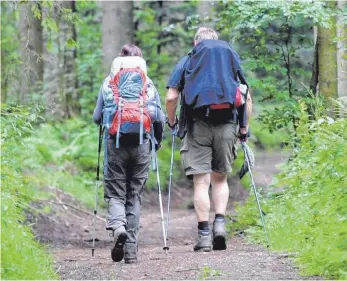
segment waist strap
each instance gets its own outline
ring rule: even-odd
[[[214,110],[223,109],[228,109],[232,108],[231,104],[229,103],[225,103],[221,104],[214,104],[210,105],[210,109]]]

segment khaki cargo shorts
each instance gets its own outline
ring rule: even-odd
[[[213,171],[225,174],[230,172],[232,169],[232,164],[236,157],[236,149],[238,125],[231,121],[227,123],[217,125],[213,125],[200,120],[193,120],[189,127],[188,131],[182,142],[180,151],[182,164],[185,173],[188,178],[192,178],[192,175],[197,174],[211,173]]]

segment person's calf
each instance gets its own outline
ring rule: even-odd
[[[198,221],[200,222],[203,221],[208,221],[209,217],[210,205],[209,191],[210,183],[210,175],[208,174],[196,174],[198,175],[194,175],[193,179],[194,183],[194,206]]]
[[[228,202],[229,196],[229,189],[227,181],[227,175],[221,173],[213,172],[211,176],[212,194],[212,200],[214,208],[215,213],[218,214],[225,214]]]

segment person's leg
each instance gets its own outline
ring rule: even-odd
[[[225,228],[225,220],[224,216],[226,211],[229,197],[229,188],[227,182],[227,175],[232,169],[232,163],[236,157],[235,146],[237,139],[237,125],[231,122],[229,123],[219,125],[213,128],[214,137],[212,166],[213,172],[211,177],[212,191],[212,200],[216,216],[213,225],[213,250],[222,250],[226,249],[226,238],[227,234]]]
[[[226,249],[226,236],[227,234],[225,228],[225,218],[224,218],[228,202],[229,196],[229,188],[227,182],[227,176],[228,175],[216,172],[213,172],[211,176],[212,194],[212,200],[214,208],[215,214],[215,219],[213,225],[213,250],[222,250]]]
[[[194,206],[198,222],[207,221],[209,220],[210,203],[209,192],[210,182],[211,184],[210,174],[198,174],[193,176],[194,190]]]
[[[198,242],[194,247],[194,251],[211,251],[211,238],[209,228],[209,222],[210,200],[209,196],[210,178],[210,174],[197,174],[193,176],[194,188],[194,206],[196,214],[198,221],[198,233],[199,237]]]
[[[194,186],[194,205],[198,223],[198,242],[193,249],[196,251],[211,251],[211,241],[208,223],[210,206],[209,192],[210,182],[210,174],[212,171],[212,143],[213,137],[211,134],[211,125],[201,120],[194,120],[189,128],[186,136],[182,142],[181,150],[180,150],[183,168],[188,178],[193,178]]]
[[[127,223],[126,228],[128,237],[125,244],[125,254],[124,258],[126,263],[131,263],[136,262],[137,258],[137,245],[139,229],[140,218],[141,204],[141,200],[148,175],[150,163],[150,151],[149,144],[143,144],[132,150],[132,164],[131,175],[129,175],[129,184],[127,192],[126,209],[126,215]]]
[[[112,230],[114,238],[114,245],[111,251],[111,256],[114,261],[118,262],[122,260],[124,256],[123,247],[127,238],[125,227],[126,223],[125,211],[126,193],[126,183],[127,155],[127,151],[123,149],[116,149],[116,147],[113,139],[109,139],[107,143],[108,147],[107,154],[108,152],[108,162],[106,174],[104,176],[104,196],[105,200],[108,204],[108,214],[106,224],[106,230]]]
[[[214,208],[215,214],[225,215],[229,197],[229,189],[227,181],[227,174],[224,174],[216,172],[212,172],[211,176],[212,196],[212,200]]]

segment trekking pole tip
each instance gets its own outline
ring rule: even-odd
[[[168,246],[164,246],[166,247],[163,247],[163,249],[165,252],[165,254],[168,254],[169,247]]]

